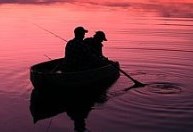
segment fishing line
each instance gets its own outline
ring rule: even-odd
[[[46,132],[48,132],[51,126],[52,120],[54,119],[50,119],[48,126],[46,130]]]
[[[43,55],[45,56],[50,60],[52,60],[50,57],[45,54]]]
[[[67,40],[52,32],[37,24],[34,23],[32,24],[39,28],[49,33],[62,40],[66,42],[69,42]]]

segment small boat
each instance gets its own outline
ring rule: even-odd
[[[119,70],[119,63],[117,62],[109,63],[102,66],[90,69],[78,71],[70,71],[64,70],[65,64],[65,60],[64,58],[60,58],[58,59],[52,60],[33,65],[30,69],[30,79],[34,87],[35,88],[39,88],[52,87],[56,88],[60,87],[65,88],[69,87],[71,88],[76,87],[74,88],[81,87],[85,87],[106,85],[112,84],[114,82],[118,79],[120,75]],[[60,71],[61,67],[62,65],[63,69],[61,70]]]

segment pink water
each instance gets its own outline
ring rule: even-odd
[[[132,81],[123,75],[118,80],[110,89],[108,93],[109,100],[101,105],[96,105],[87,118],[87,125],[90,130],[94,132],[175,132],[193,132],[193,65],[193,14],[192,10],[193,4],[191,1],[171,3],[161,2],[150,3],[146,1],[131,2],[127,0],[123,3],[114,1],[102,1],[97,4],[92,2],[84,3],[75,2],[42,4],[9,4],[0,4],[0,30],[0,81],[0,130],[3,132],[11,132],[15,131],[22,132],[43,132],[47,130],[49,123],[51,119],[42,120],[34,125],[32,119],[29,109],[30,97],[33,87],[29,79],[29,68],[34,64],[48,60],[47,56],[53,59],[63,57],[64,53],[64,47],[66,42],[39,28],[35,24],[39,25],[53,32],[67,40],[73,38],[73,29],[80,24],[89,30],[87,37],[92,36],[96,30],[104,30],[107,36],[108,41],[104,43],[104,54],[111,59],[119,61],[122,69],[134,78],[149,85],[142,88],[131,89],[127,91],[122,91],[126,88],[132,85]],[[70,118],[64,113],[57,116],[53,117],[49,132],[68,132],[73,131],[73,124]]]

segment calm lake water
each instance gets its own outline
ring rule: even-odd
[[[73,37],[73,29],[77,26],[81,25],[89,30],[87,37],[92,36],[96,30],[103,30],[106,34],[108,41],[104,43],[104,54],[113,60],[119,61],[122,69],[138,81],[148,84],[145,87],[126,90],[125,89],[133,85],[133,81],[122,75],[107,92],[108,100],[101,104],[96,104],[90,112],[86,121],[88,129],[94,132],[193,132],[193,16],[193,12],[187,12],[191,5],[172,10],[170,7],[163,4],[164,10],[147,7],[144,5],[134,5],[134,7],[120,4],[116,6],[112,4],[105,5],[95,4],[85,4],[57,3],[55,4],[41,5],[25,4],[4,4],[0,5],[0,30],[0,81],[0,128],[1,132],[11,132],[15,131],[20,132],[73,132],[73,121],[67,116],[65,112],[53,117],[40,121],[34,125],[31,114],[29,110],[30,102],[30,98],[33,87],[29,79],[29,67],[37,63],[49,60],[48,56],[53,59],[63,57],[64,53],[64,47],[66,42],[43,30],[35,25],[38,25],[68,40]]]

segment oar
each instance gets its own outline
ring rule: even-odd
[[[124,74],[124,75],[130,79],[135,83],[133,87],[143,87],[147,84],[144,84],[134,79],[124,71],[120,68],[119,67],[119,71]],[[118,68],[118,67],[117,66],[117,68]]]
[[[147,84],[144,84],[134,79],[123,70],[112,63],[112,65],[116,68],[127,77],[134,82],[134,85],[131,87],[143,87]],[[49,33],[62,40],[66,42],[67,42],[67,40],[56,34],[44,28],[43,27],[36,24],[34,24],[34,25],[43,30]]]
[[[112,65],[116,68],[127,77],[134,82],[134,85],[131,87],[136,87],[134,88],[139,87],[143,87],[147,84],[144,84],[134,79],[123,70],[119,67],[116,67],[118,66],[113,63],[109,61]],[[106,59],[107,61],[109,60],[107,59]]]

